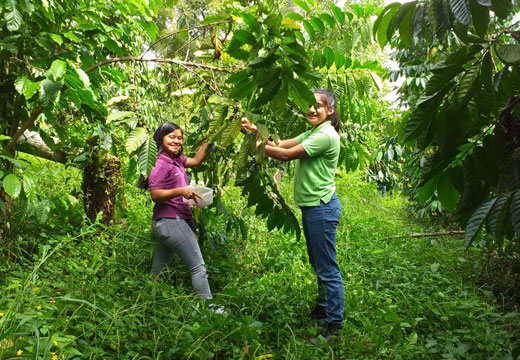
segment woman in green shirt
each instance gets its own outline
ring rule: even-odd
[[[294,181],[294,190],[295,202],[302,210],[302,223],[310,262],[317,274],[318,290],[318,296],[317,303],[309,315],[316,319],[327,319],[327,327],[322,335],[328,340],[335,335],[342,335],[339,331],[342,326],[344,307],[344,290],[342,278],[336,259],[336,231],[341,213],[340,201],[335,192],[334,177],[340,152],[339,119],[336,108],[336,99],[330,90],[322,89],[313,90],[317,106],[310,106],[306,117],[312,128],[295,138],[281,141],[277,144],[269,141],[265,147],[265,155],[283,161],[296,160],[296,167]],[[242,129],[256,132],[257,128],[246,119],[242,119]]]

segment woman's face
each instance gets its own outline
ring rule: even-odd
[[[316,109],[314,106],[309,106],[309,110],[306,116],[307,119],[314,129],[325,121],[326,121],[329,115],[333,114],[335,108],[328,108],[326,100],[326,96],[322,94],[314,94],[316,101],[317,105]]]
[[[177,129],[172,132],[164,136],[162,145],[163,149],[163,153],[165,153],[169,156],[172,157],[177,154],[178,154],[181,148],[183,143],[182,131],[181,129]]]

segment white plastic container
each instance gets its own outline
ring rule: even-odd
[[[188,187],[193,188],[202,198],[203,199],[196,198],[196,200],[183,198],[183,202],[190,204],[191,206],[195,206],[200,208],[208,206],[212,204],[213,202],[213,189],[199,185],[196,184],[192,182]]]

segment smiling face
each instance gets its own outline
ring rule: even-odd
[[[183,136],[181,129],[177,129],[172,132],[167,134],[163,138],[162,148],[163,148],[162,152],[171,157],[172,157],[178,154],[182,146],[183,142]]]
[[[333,108],[329,108],[326,101],[326,97],[321,94],[314,94],[316,101],[317,105],[316,109],[314,106],[309,106],[309,110],[306,116],[307,120],[311,124],[313,129],[317,127],[327,120],[328,116],[334,113],[335,109]]]

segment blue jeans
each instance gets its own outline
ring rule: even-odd
[[[317,273],[318,291],[318,305],[326,307],[327,323],[341,323],[343,319],[345,305],[343,280],[336,259],[336,231],[341,213],[341,205],[338,197],[335,193],[330,202],[326,204],[321,200],[319,206],[313,206],[301,207],[303,228],[306,241],[308,254],[310,263]]]

